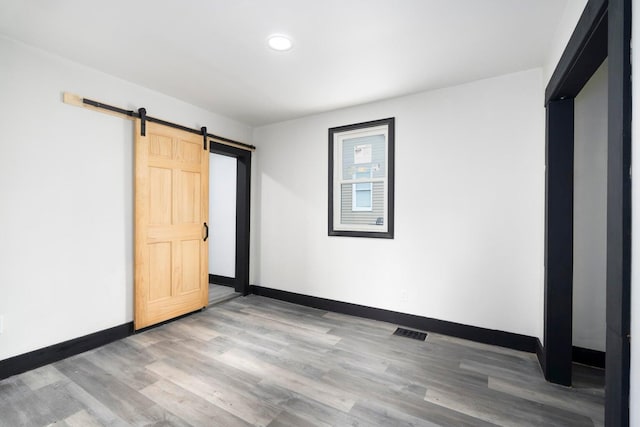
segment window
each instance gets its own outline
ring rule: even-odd
[[[329,129],[329,235],[340,236],[393,238],[393,188],[394,118],[338,127]]]

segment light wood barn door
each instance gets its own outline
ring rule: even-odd
[[[135,142],[135,272],[134,325],[137,330],[205,307],[208,302],[208,245],[207,238],[208,209],[209,151],[203,149],[203,136],[146,121],[146,136],[141,136],[141,121],[136,119]]]

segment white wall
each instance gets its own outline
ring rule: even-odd
[[[605,351],[606,331],[606,246],[607,226],[606,222],[607,196],[607,119],[608,69],[606,60],[587,83],[575,99],[574,153],[574,241],[573,292],[573,345],[584,348]]]
[[[631,362],[630,385],[630,426],[640,426],[640,233],[636,230],[640,230],[640,185],[632,184],[632,231],[632,236],[631,287]],[[636,177],[640,176],[640,84],[632,84],[632,176]],[[632,29],[632,49],[639,51],[634,41],[640,40],[640,24],[633,24]],[[640,23],[640,8],[632,7],[632,23]],[[640,70],[640,55],[632,55],[632,70]],[[637,83],[637,76],[634,77]]]
[[[216,154],[210,154],[210,190],[209,213],[210,234],[209,245],[209,273],[211,274],[235,278],[236,222],[236,184],[237,158]]]
[[[0,204],[0,315],[4,315],[4,332],[0,337],[0,360],[131,321],[133,292],[132,211],[133,129],[129,121],[61,103],[62,91],[69,91],[127,108],[146,107],[150,115],[197,128],[207,126],[213,133],[250,143],[251,131],[249,127],[160,94],[4,38],[0,38]]]
[[[457,86],[257,128],[253,140],[257,146],[255,200],[262,202],[257,224],[255,281],[257,285],[482,327],[542,337],[543,254],[544,226],[544,118],[542,72],[541,68]],[[327,128],[392,116],[396,117],[396,177],[395,240],[327,236]]]

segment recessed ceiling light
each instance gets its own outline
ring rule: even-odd
[[[286,51],[292,48],[292,41],[286,36],[277,34],[269,36],[268,41],[269,46],[273,49],[279,51]]]

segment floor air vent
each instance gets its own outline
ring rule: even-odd
[[[427,337],[427,333],[416,331],[406,329],[399,327],[398,327],[394,333],[394,335],[401,336],[414,339],[416,340],[420,340],[424,341]]]

